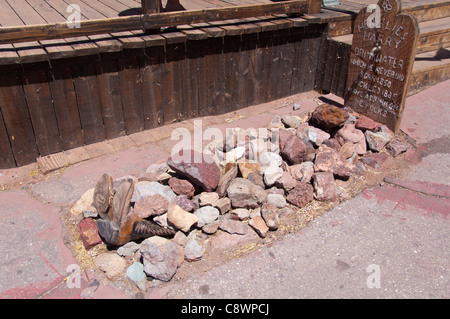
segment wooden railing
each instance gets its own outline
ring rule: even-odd
[[[176,12],[152,13],[151,4],[157,2],[153,0],[143,0],[143,14],[134,16],[112,18],[81,21],[78,28],[70,28],[67,22],[41,25],[31,25],[12,27],[0,27],[0,44],[46,40],[100,34],[137,30],[141,29],[146,30],[157,29],[166,26],[173,26],[189,24],[251,17],[277,15],[278,14],[292,14],[319,13],[321,1],[315,0],[303,0],[287,1],[262,4],[216,8],[211,8],[199,10],[180,11]]]

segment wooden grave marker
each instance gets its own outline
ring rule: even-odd
[[[386,125],[396,133],[398,132],[407,93],[409,79],[414,61],[419,29],[417,20],[414,16],[407,14],[401,14],[401,3],[397,0],[379,0],[377,6],[373,5],[360,10],[355,22],[348,74],[345,95],[345,105],[350,107],[355,111]]]

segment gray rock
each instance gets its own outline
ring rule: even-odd
[[[146,169],[146,173],[154,174],[156,175],[160,175],[168,171],[169,167],[167,163],[168,162],[164,162],[160,164],[152,164]]]
[[[170,240],[159,246],[153,242],[145,240],[141,245],[140,252],[143,258],[144,272],[149,276],[167,282],[174,276],[180,264],[178,246]]]
[[[171,204],[177,196],[169,186],[166,186],[156,182],[141,181],[141,182],[136,183],[134,192],[130,202],[136,202],[142,199],[142,198],[158,194],[164,196]]]
[[[300,117],[291,115],[283,115],[281,118],[282,123],[286,126],[284,127],[291,127],[296,128],[302,123],[303,123],[302,119]]]
[[[117,254],[121,255],[119,256],[127,257],[132,256],[135,252],[139,250],[140,246],[140,245],[132,241],[129,242],[122,246],[117,250]]]
[[[275,182],[283,176],[283,170],[281,167],[271,166],[264,170],[264,181],[265,185],[269,187],[275,184]]]
[[[267,203],[272,205],[278,208],[282,208],[286,206],[287,203],[285,198],[283,195],[277,194],[269,194]]]
[[[233,220],[231,219],[227,219],[222,222],[219,227],[222,230],[227,232],[231,234],[235,234],[244,235],[246,234],[248,230],[248,226],[240,221]]]
[[[374,151],[378,152],[382,150],[386,144],[390,142],[393,138],[391,134],[389,132],[383,131],[377,132],[367,131],[366,130],[365,135],[369,148],[373,151]]]
[[[91,209],[93,210],[86,210],[82,211],[82,214],[83,218],[96,218],[98,217],[98,213],[94,210],[96,209]]]
[[[209,235],[215,234],[218,229],[221,223],[221,220],[217,220],[213,222],[203,226],[202,229],[203,232]]]
[[[202,257],[204,250],[202,246],[194,239],[190,239],[185,246],[184,253],[185,259],[188,261],[196,261],[202,258]]]
[[[141,291],[146,291],[147,277],[144,271],[144,267],[142,263],[138,262],[136,262],[129,266],[126,272],[126,274],[127,278],[137,286]]]
[[[279,167],[281,166],[283,161],[280,155],[276,153],[270,152],[264,152],[266,153],[262,153],[259,157],[259,161],[261,165],[261,172],[264,173],[267,168],[270,167]]]
[[[217,220],[220,214],[219,210],[217,208],[210,206],[205,206],[198,209],[194,212],[194,215],[198,218],[197,222],[197,226],[201,228],[205,225]]]
[[[231,200],[233,207],[238,208],[255,208],[259,206],[263,203],[267,201],[267,195],[264,189],[248,180],[243,178],[235,178],[231,183],[227,190],[228,196]]]

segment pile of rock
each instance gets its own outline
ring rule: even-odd
[[[361,174],[367,165],[376,168],[390,155],[379,152],[390,145],[389,153],[396,156],[411,146],[397,140],[390,144],[394,136],[386,127],[367,118],[329,104],[323,104],[307,116],[276,116],[268,127],[256,134],[254,130],[235,129],[224,140],[211,142],[202,154],[193,150],[183,151],[160,164],[152,164],[140,177],[128,176],[113,181],[115,190],[125,180],[134,179],[135,187],[131,202],[132,209],[139,217],[152,220],[161,226],[174,229],[177,233],[171,240],[153,236],[140,243],[130,242],[120,248],[117,253],[134,261],[125,274],[139,287],[144,287],[147,276],[165,281],[170,280],[184,260],[193,261],[201,259],[204,249],[196,237],[199,231],[208,237],[220,230],[232,234],[244,235],[253,230],[261,237],[266,237],[270,231],[276,231],[280,225],[279,217],[288,204],[300,209],[315,199],[321,201],[335,201],[339,199],[335,179],[346,179],[355,174]],[[100,240],[95,237],[94,244],[84,240],[87,250]],[[94,223],[84,221],[91,235]],[[85,234],[80,230],[83,239]]]

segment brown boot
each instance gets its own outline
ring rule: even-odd
[[[129,235],[127,240],[121,239],[123,232],[121,230],[122,220],[125,221],[130,209],[130,201],[134,191],[135,184],[131,179],[122,183],[117,190],[112,201],[112,205],[109,211],[108,219],[97,220],[97,226],[99,235],[103,238],[106,243],[113,245],[120,245],[126,243],[129,239]],[[129,232],[131,235],[131,226]]]
[[[102,219],[98,219],[96,222],[99,235],[100,235],[105,243],[113,245],[117,245],[119,241],[119,233],[120,231],[118,227],[112,222],[108,220]]]
[[[129,180],[123,182],[118,188],[115,194],[112,202],[112,206],[110,210],[109,216],[112,221],[118,226],[120,226],[122,220],[125,220],[125,218],[128,214],[130,209],[130,204],[131,198],[134,192],[135,184],[133,180],[129,179]]]
[[[162,227],[155,223],[151,221],[147,220],[142,220],[140,221],[135,221],[133,224],[133,229],[131,235],[133,240],[137,239],[146,238],[153,236],[170,237],[175,235],[176,231],[172,229]]]
[[[92,206],[96,209],[97,213],[102,217],[100,218],[109,220],[109,216],[107,214],[109,208],[112,202],[113,194],[113,182],[112,177],[108,174],[104,174],[96,185],[94,191],[93,201]]]

